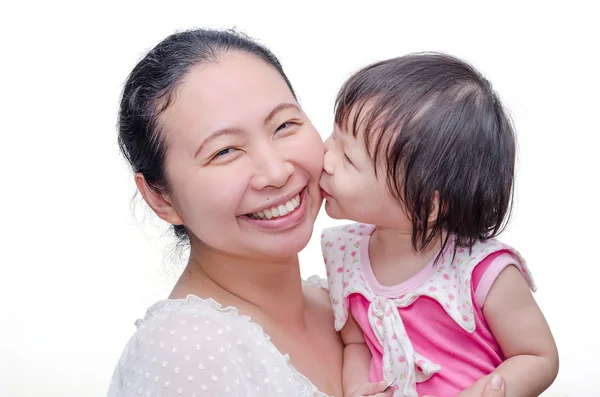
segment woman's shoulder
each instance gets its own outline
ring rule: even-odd
[[[314,275],[303,281],[303,288],[306,299],[314,305],[318,310],[328,313],[332,312],[328,284],[328,280],[317,275]]]
[[[184,299],[169,299],[157,302],[148,309],[145,317],[136,322],[137,329],[125,347],[112,378],[109,396],[134,395],[150,392],[154,395],[159,389],[164,396],[186,395],[193,389],[197,395],[216,395],[229,393],[245,395],[246,389],[265,386],[264,381],[268,379],[276,389],[289,390],[289,377],[288,358],[278,353],[259,325],[251,321],[249,317],[240,315],[235,308],[223,306],[211,299],[203,299],[191,294]]]
[[[146,332],[166,329],[170,327],[169,332],[172,336],[179,331],[198,331],[201,325],[204,329],[213,328],[209,326],[217,326],[235,323],[239,321],[239,316],[235,307],[225,307],[215,300],[211,298],[206,299],[190,294],[184,298],[174,299],[164,299],[155,303],[148,308],[144,317],[136,321],[136,325],[139,331]]]
[[[315,275],[304,281],[304,294],[311,310],[314,319],[320,323],[331,324],[333,321],[333,311],[329,294],[327,281],[328,280]]]

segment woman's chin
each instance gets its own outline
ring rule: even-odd
[[[305,248],[309,241],[309,238],[305,238],[301,239],[297,237],[293,239],[277,239],[277,241],[264,241],[253,246],[254,256],[268,258],[274,260],[287,258],[296,256]]]

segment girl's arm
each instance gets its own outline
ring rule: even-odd
[[[342,340],[344,344],[343,361],[343,395],[348,397],[371,396],[392,396],[392,389],[384,394],[377,394],[387,386],[385,381],[377,383],[369,383],[369,374],[371,354],[365,342],[363,334],[360,328],[350,313],[348,319],[344,327],[341,331]]]
[[[537,397],[552,384],[557,375],[559,364],[557,348],[548,325],[540,309],[536,303],[523,276],[514,266],[508,266],[499,275],[492,286],[483,307],[483,313],[490,329],[502,350],[505,360],[494,372],[502,375],[505,380],[505,397]],[[480,397],[483,393],[491,374],[490,374],[459,394],[457,397]]]

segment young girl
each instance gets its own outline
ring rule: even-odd
[[[558,354],[549,328],[529,289],[536,290],[524,260],[516,250],[492,238],[502,231],[511,209],[516,145],[512,126],[489,82],[472,67],[459,59],[441,54],[414,54],[377,63],[360,70],[345,83],[336,99],[335,130],[326,143],[324,170],[320,183],[327,213],[333,218],[360,222],[324,230],[322,241],[336,326],[345,344],[343,384],[345,397],[364,395],[368,382],[393,382],[393,396],[479,396],[492,372],[501,373],[506,380],[506,397],[537,396],[557,377]]]

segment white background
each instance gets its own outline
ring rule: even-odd
[[[137,201],[135,218],[129,205],[134,192],[133,178],[117,150],[115,124],[121,84],[142,54],[175,30],[196,27],[238,27],[271,48],[281,59],[306,111],[324,137],[331,131],[333,102],[337,89],[348,75],[366,63],[414,51],[441,50],[467,59],[489,77],[512,113],[520,144],[516,209],[512,223],[502,238],[519,249],[527,259],[539,287],[536,297],[554,332],[561,355],[561,372],[553,387],[543,396],[599,396],[600,346],[597,326],[600,255],[598,251],[599,140],[598,13],[585,3],[573,2],[422,3],[369,1],[357,6],[344,2],[211,2],[80,2],[69,5],[57,2],[2,4],[0,14],[0,213],[0,396],[104,396],[115,362],[134,328],[133,323],[153,301],[167,296],[182,266],[161,223]],[[317,234],[301,255],[303,275],[324,274]],[[317,222],[316,230],[333,223],[323,213]]]

